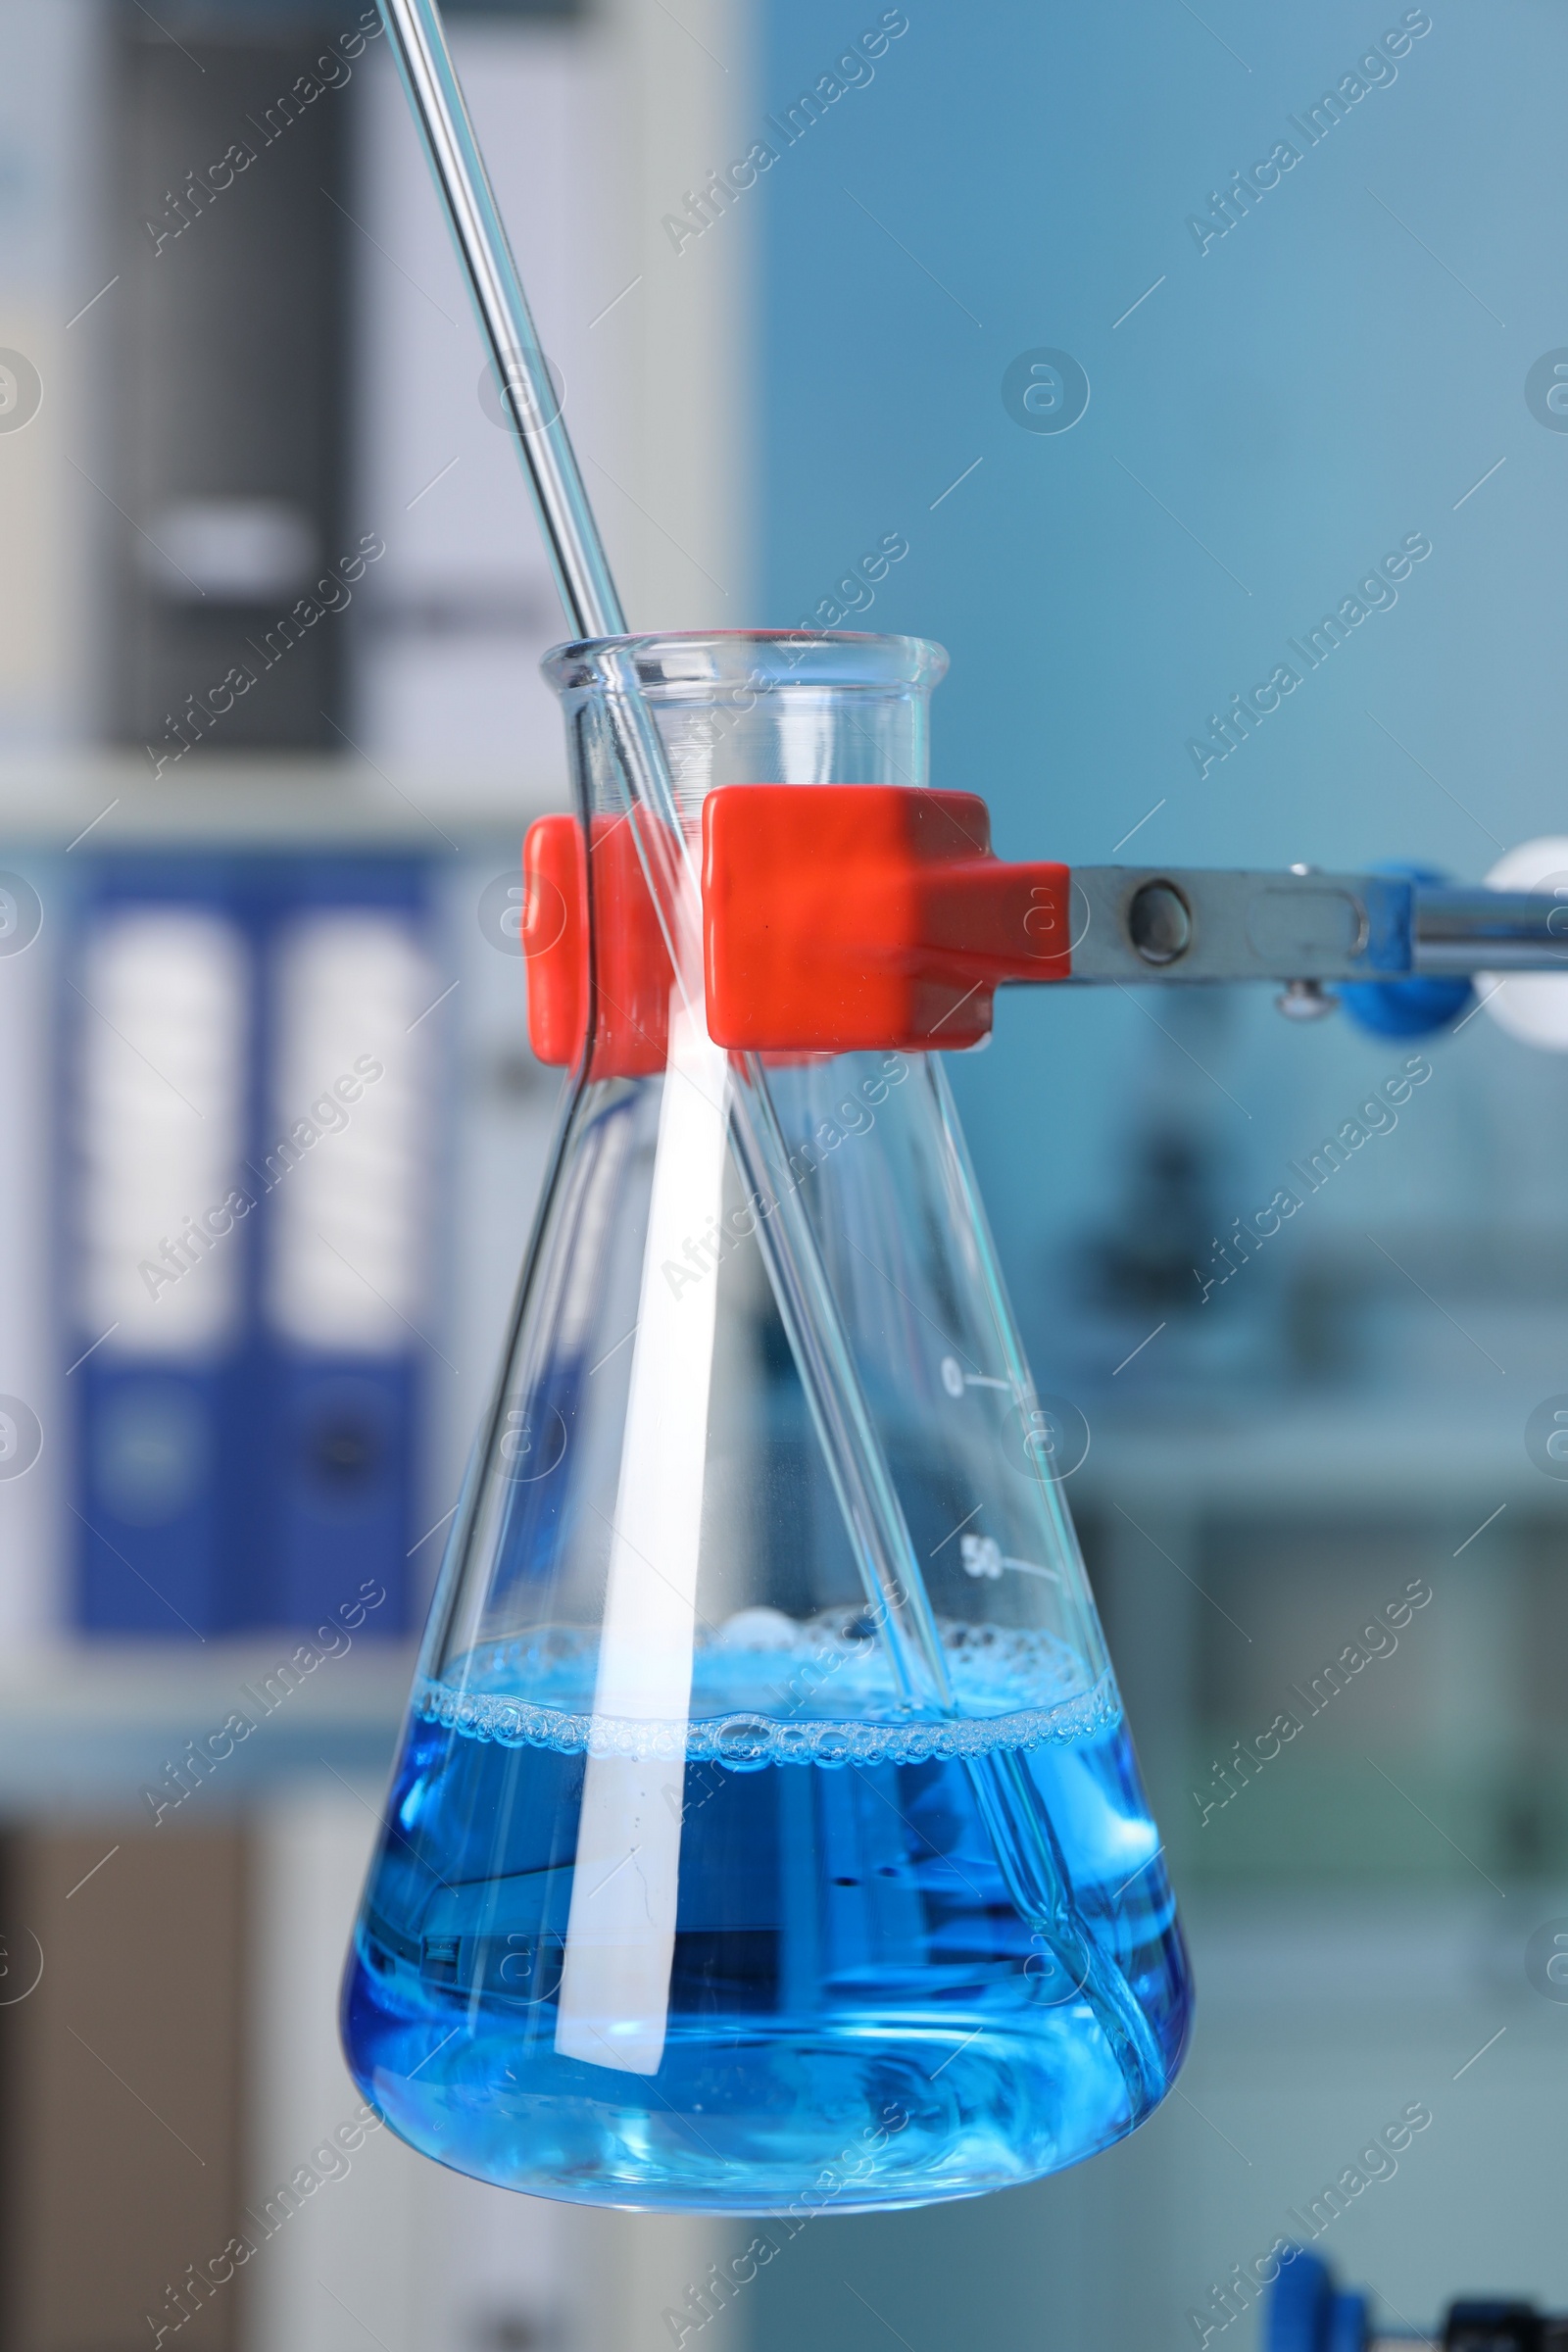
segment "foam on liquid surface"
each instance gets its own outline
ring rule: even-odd
[[[861,1619],[832,1610],[802,1624],[769,1609],[749,1609],[696,1646],[689,1721],[642,1721],[594,1713],[597,1638],[587,1629],[552,1627],[480,1645],[453,1662],[442,1679],[420,1677],[413,1694],[416,1715],[475,1740],[574,1753],[718,1762],[743,1770],[789,1762],[821,1766],[956,1759],[1084,1740],[1115,1724],[1121,1710],[1110,1673],[1092,1682],[1069,1647],[1050,1634],[946,1622],[939,1626],[957,1712],[955,1717],[920,1716],[903,1706],[886,1648]]]

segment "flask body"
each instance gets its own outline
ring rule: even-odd
[[[899,1051],[742,1061],[710,1046],[702,1017],[700,959],[665,905],[666,965],[628,973],[626,861],[606,888],[599,837],[636,823],[613,704],[628,659],[661,733],[687,839],[717,783],[924,783],[926,700],[942,657],[913,639],[766,637],[643,640],[564,649],[549,665],[565,707],[582,828],[589,940],[580,1054],[497,1390],[448,1546],[386,1816],[344,1979],[344,2039],[361,2087],[411,2144],[485,2180],[579,2201],[779,2215],[770,2245],[807,2215],[980,2193],[1076,2162],[1136,2126],[1169,2086],[1186,2039],[1190,1985],[1173,1902],[1064,1499],[1073,1436],[1034,1398],[938,1055]]]

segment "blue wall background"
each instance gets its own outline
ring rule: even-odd
[[[1568,825],[1563,770],[1568,442],[1526,409],[1526,370],[1567,338],[1568,22],[1545,0],[1430,11],[1430,29],[1232,231],[1200,253],[1186,219],[1289,130],[1407,11],[1348,0],[1286,13],[1246,0],[1071,9],[1011,1],[982,11],[908,0],[908,28],[760,183],[763,617],[795,621],[886,531],[910,542],[860,624],[935,636],[953,656],[934,720],[935,777],[987,794],[1000,852],[1100,862],[1156,803],[1123,858],[1337,865],[1402,855],[1479,879],[1507,845]],[[1013,991],[1003,999],[994,1046],[954,1068],[985,1190],[1042,1381],[1074,1350],[1051,1305],[1085,1229],[1113,1215],[1130,1128],[1151,1095],[1176,1100],[1211,1142],[1225,1216],[1267,1200],[1283,1159],[1317,1142],[1401,1055],[1336,1019],[1302,1034],[1255,996],[1199,1006],[1154,993]],[[1438,1080],[1313,1218],[1314,1225],[1559,1218],[1562,1065],[1514,1045],[1485,1015],[1438,1050]],[[1200,779],[1185,743],[1411,532],[1428,534],[1433,555],[1239,751]],[[788,105],[879,13],[826,0],[767,8],[759,112]],[[1087,369],[1093,396],[1070,432],[1027,432],[1003,408],[1002,376],[1019,352],[1060,346]]]

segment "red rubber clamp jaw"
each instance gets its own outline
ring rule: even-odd
[[[539,819],[528,829],[523,848],[524,901],[522,943],[527,964],[530,1044],[541,1063],[574,1067],[582,1060],[592,1015],[593,1041],[588,1075],[597,1078],[658,1074],[665,1067],[672,969],[641,865],[629,817],[594,819],[591,885],[580,824],[563,813]],[[589,888],[593,893],[597,970],[590,968]]]
[[[1068,868],[1056,862],[1005,864],[990,853],[988,808],[978,796],[881,786],[739,786],[715,789],[703,806],[703,890],[707,1014],[710,1036],[723,1047],[791,1056],[861,1050],[966,1048],[991,1033],[994,989],[1004,980],[1050,981],[1069,977]],[[593,1016],[592,1077],[649,1075],[664,1068],[672,972],[627,819],[594,820],[591,884],[576,819],[555,815],[535,822],[525,841],[523,948],[528,960],[530,1040],[538,1059],[561,1066],[580,1061]],[[591,886],[599,966],[590,973],[588,901]]]
[[[979,796],[889,786],[736,786],[711,792],[704,806],[704,910],[708,1022],[714,1041],[732,1049],[787,1053],[967,1047],[990,1035],[995,988],[1004,980],[1057,980],[1069,976],[1068,868],[1058,863],[1004,864],[990,851],[989,811]]]

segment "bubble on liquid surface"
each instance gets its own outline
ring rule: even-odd
[[[716,1647],[733,1650],[766,1652],[795,1648],[801,1632],[799,1624],[782,1612],[767,1606],[755,1606],[736,1612],[719,1629],[714,1639]]]

